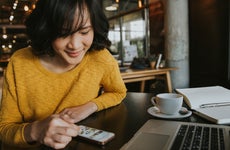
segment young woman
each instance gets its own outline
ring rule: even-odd
[[[57,149],[63,148],[71,141],[73,137],[78,135],[79,129],[76,123],[84,119],[93,113],[119,104],[126,95],[126,89],[120,74],[119,68],[117,63],[107,49],[111,43],[107,36],[108,35],[109,25],[101,8],[97,3],[98,0],[38,0],[36,7],[27,19],[26,24],[28,35],[31,41],[31,46],[17,51],[13,54],[5,72],[3,90],[0,113],[0,136],[2,143],[2,149],[39,149],[39,145],[45,145]],[[99,94],[102,88],[103,92]]]

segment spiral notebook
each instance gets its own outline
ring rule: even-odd
[[[221,86],[210,86],[206,87],[188,88],[179,89],[175,89],[176,92],[181,94],[184,96],[184,100],[187,105],[192,109],[194,113],[208,120],[217,124],[230,124],[230,90]]]

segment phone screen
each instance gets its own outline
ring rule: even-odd
[[[78,136],[88,140],[89,141],[102,145],[106,144],[109,141],[114,138],[115,134],[111,132],[106,131],[98,129],[85,126],[81,125],[79,126],[80,128],[80,134]]]

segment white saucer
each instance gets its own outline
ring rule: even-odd
[[[180,114],[179,112],[175,114],[171,115],[164,114],[160,112],[160,111],[157,107],[153,106],[153,107],[148,108],[147,112],[151,115],[155,117],[169,119],[176,119],[188,117],[193,113],[190,111],[189,110],[187,114]],[[182,108],[183,110],[183,107]]]

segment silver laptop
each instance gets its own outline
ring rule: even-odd
[[[190,150],[195,149],[199,150],[201,149],[212,150],[210,149],[219,150],[230,150],[230,126],[219,125],[211,124],[203,124],[187,122],[182,122],[167,120],[160,120],[150,119],[138,130],[131,140],[122,147],[121,150],[184,150],[182,149]]]

